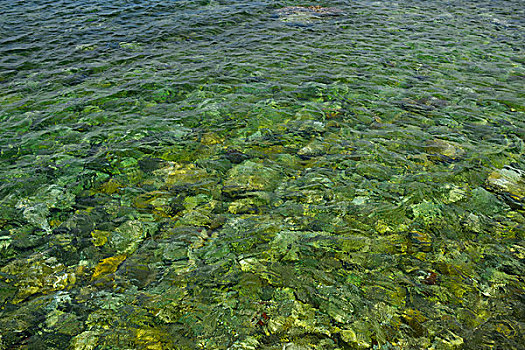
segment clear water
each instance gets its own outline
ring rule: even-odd
[[[293,1],[61,1],[0,1],[0,349],[520,349],[524,341],[525,123],[525,6],[522,0],[468,1],[328,1],[316,4]],[[322,16],[316,9],[281,11],[283,7],[313,5],[337,8],[336,16]]]

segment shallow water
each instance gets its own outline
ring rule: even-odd
[[[524,90],[525,10],[522,1],[328,1],[320,5],[337,9],[336,16],[321,16],[313,11],[281,11],[286,6],[312,5],[295,1],[36,1],[0,2],[0,349],[519,349],[524,340],[525,126]]]

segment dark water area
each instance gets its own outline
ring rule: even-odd
[[[355,349],[523,349],[525,325],[525,57],[525,5],[523,1],[240,1],[61,1],[0,1],[0,349],[114,350],[127,349],[263,349],[268,350]]]

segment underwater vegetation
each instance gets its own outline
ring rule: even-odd
[[[345,350],[350,349],[522,349],[525,339],[525,112],[524,9],[521,1],[327,1],[322,3],[291,1],[67,1],[33,0],[18,4],[0,2],[0,344],[0,349],[114,350],[145,349]]]

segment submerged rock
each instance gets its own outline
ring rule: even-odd
[[[355,321],[351,326],[341,331],[341,339],[346,343],[350,345],[356,349],[367,349],[371,347],[372,343],[370,325],[364,322],[360,321]]]
[[[22,199],[16,204],[16,208],[22,211],[22,215],[27,222],[43,230],[49,235],[52,231],[49,219],[53,210],[67,210],[74,204],[75,196],[65,188],[55,185],[50,185],[48,186],[44,186],[37,191],[33,196]]]
[[[491,216],[501,212],[502,210],[502,202],[498,199],[496,195],[488,191],[481,187],[473,189],[471,193],[471,198],[469,202],[469,206],[474,209],[477,214],[481,214]]]
[[[493,171],[489,176],[487,180],[487,187],[496,192],[504,195],[515,205],[523,207],[525,204],[525,172],[518,169],[513,168],[509,166],[505,166],[504,168]]]
[[[442,209],[440,205],[433,202],[424,200],[420,203],[412,205],[411,207],[415,218],[421,221],[426,225],[430,225],[436,223],[442,219]]]
[[[228,211],[233,214],[257,213],[261,212],[262,208],[270,203],[270,196],[265,192],[254,192],[252,193],[248,193],[250,196],[246,198],[242,198],[233,202],[228,205]]]
[[[432,245],[433,241],[432,236],[428,233],[414,230],[409,233],[409,237],[413,247],[414,247],[423,252],[431,252],[432,250]]]
[[[320,140],[313,140],[305,146],[303,148],[299,149],[297,153],[300,158],[304,159],[308,159],[312,157],[320,156],[324,154],[328,151],[330,145],[319,141]]]
[[[435,139],[426,143],[426,149],[427,152],[433,160],[447,161],[456,160],[465,154],[460,145],[454,142],[440,139]]]
[[[169,187],[190,186],[194,185],[198,183],[206,180],[209,176],[206,170],[195,166],[194,164],[184,164],[172,162],[167,162],[165,167],[159,169],[154,171],[154,174],[164,178],[165,186]]]
[[[239,192],[252,191],[271,191],[276,187],[280,178],[280,172],[262,163],[258,163],[248,160],[234,167],[228,172],[228,176],[224,184],[223,191],[230,194]]]
[[[126,255],[122,254],[117,255],[103,259],[99,263],[95,268],[95,270],[92,276],[92,280],[95,280],[105,275],[111,274],[115,272],[120,264],[126,259]]]
[[[16,259],[0,269],[1,274],[9,277],[9,284],[18,288],[18,292],[11,301],[15,305],[36,294],[49,294],[58,291],[71,288],[77,282],[77,275],[74,267],[68,267],[61,263],[54,257],[48,258],[41,254],[34,254],[36,255],[28,259]]]
[[[140,245],[146,236],[152,234],[156,228],[155,224],[151,223],[147,223],[137,220],[129,220],[118,227],[114,230],[109,238],[110,245],[120,253],[125,253],[125,254],[134,252]]]
[[[93,350],[97,347],[99,332],[93,331],[85,331],[75,336],[71,341],[71,349],[78,350]]]

